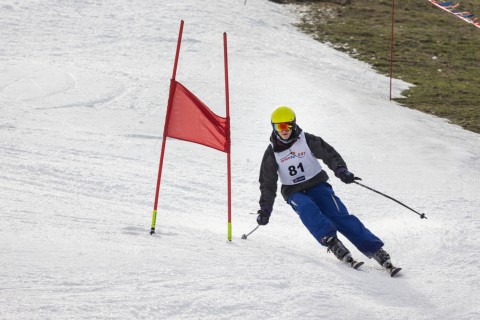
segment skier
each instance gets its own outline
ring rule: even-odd
[[[318,242],[323,246],[327,247],[338,259],[350,263],[355,269],[363,263],[354,260],[349,251],[337,237],[337,231],[341,233],[365,255],[369,258],[373,258],[393,275],[401,269],[393,267],[388,253],[383,249],[384,243],[363,225],[361,221],[355,216],[350,214],[342,202],[335,194],[331,185],[327,182],[328,176],[317,159],[321,159],[335,174],[342,182],[348,184],[361,179],[356,177],[349,171],[345,162],[336,150],[319,137],[305,132],[296,124],[296,117],[294,112],[289,106],[278,106],[271,115],[271,122],[273,129],[270,139],[270,144],[265,151],[261,165],[259,180],[261,193],[257,221],[259,225],[267,225],[272,212],[277,190],[277,181],[279,176],[282,184],[281,191],[282,196],[298,215],[305,226]]]

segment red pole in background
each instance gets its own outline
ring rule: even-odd
[[[160,187],[164,156],[165,147],[168,130],[168,122],[170,115],[172,101],[173,97],[175,80],[181,42],[183,30],[184,21],[181,20],[178,39],[175,58],[174,67],[171,81],[170,86],[169,97],[167,107],[167,111],[166,115],[163,135],[162,140],[162,145],[160,159],[158,174],[157,179],[156,189],[152,219],[151,229],[150,233],[151,235],[155,233],[156,219],[158,203]]]
[[[225,78],[226,104],[226,117],[227,121],[226,130],[228,147],[227,156],[227,162],[228,196],[228,240],[231,241],[232,239],[232,232],[231,209],[231,150],[230,127],[230,122],[229,99],[229,92],[228,69],[227,44],[227,35],[224,31],[223,37],[224,43],[224,56]]]
[[[392,99],[392,86],[393,66],[393,55],[394,35],[394,16],[395,2],[396,1],[392,0],[392,8],[391,27],[391,34],[390,53],[390,93],[389,98],[391,102]]]

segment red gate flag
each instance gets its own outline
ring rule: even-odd
[[[170,86],[169,96],[161,149],[159,166],[150,234],[155,234],[157,212],[161,180],[166,140],[167,137],[179,139],[204,145],[227,153],[227,178],[228,200],[228,240],[231,241],[232,237],[231,208],[231,164],[230,131],[229,94],[228,77],[227,34],[223,33],[224,47],[224,58],[226,102],[226,118],[221,117],[212,112],[207,106],[184,86],[175,80],[176,73],[179,57],[184,21],[181,20],[173,71]]]
[[[184,86],[172,78],[170,90],[171,100],[167,116],[167,136],[204,145],[224,152],[229,152],[229,129],[227,125],[227,119],[219,116],[212,112],[206,105]]]

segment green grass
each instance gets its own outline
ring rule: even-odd
[[[480,133],[480,29],[457,18],[450,14],[435,7],[425,0],[396,0],[395,5],[395,16],[393,76],[415,85],[401,94],[405,97],[394,100],[405,106],[446,118],[470,131]],[[304,16],[297,26],[321,42],[329,42],[337,49],[348,53],[353,57],[371,64],[375,70],[389,76],[390,66],[391,0],[326,0],[322,1],[276,0],[275,2],[301,3],[307,6],[308,10],[303,10]],[[462,0],[460,10],[473,12],[480,18],[480,0]]]

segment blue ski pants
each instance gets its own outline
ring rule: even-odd
[[[345,206],[342,202],[335,194],[330,184],[325,182],[304,191],[294,193],[287,201],[299,216],[302,222],[319,243],[324,236],[336,236],[337,231],[344,235],[358,250],[370,258],[379,249],[385,244],[362,224],[363,223],[355,216],[350,214]]]

